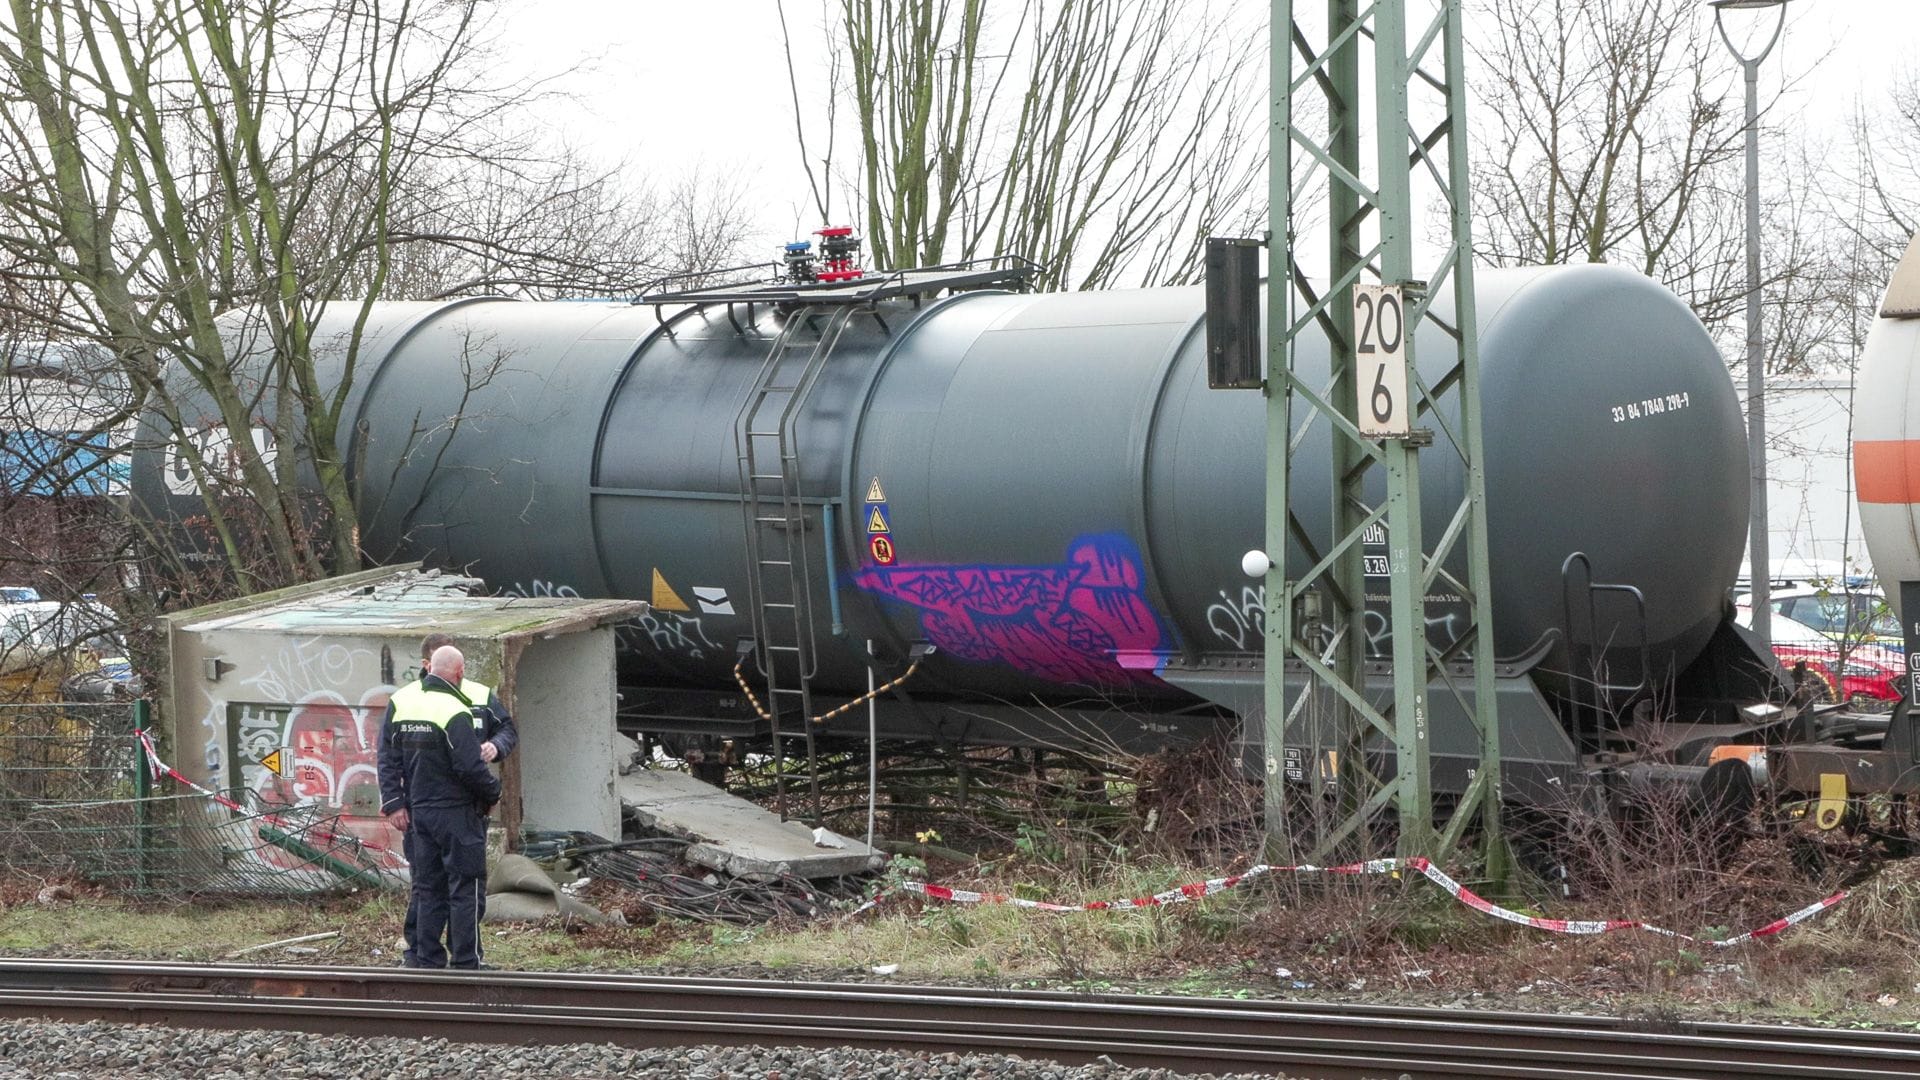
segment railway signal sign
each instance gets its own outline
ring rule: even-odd
[[[1353,288],[1353,322],[1357,363],[1355,387],[1357,425],[1362,435],[1371,438],[1405,438],[1410,432],[1405,344],[1407,329],[1403,292],[1399,285],[1355,284]]]

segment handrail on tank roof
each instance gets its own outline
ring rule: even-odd
[[[941,281],[910,282],[912,275],[986,275],[966,283],[976,285],[1016,281],[1023,286],[1045,268],[1022,255],[1004,254],[921,267],[901,268],[850,281],[805,283],[788,282],[779,279],[782,263],[757,263],[719,270],[686,272],[662,277],[645,284],[631,303],[653,305],[658,322],[666,323],[660,308],[669,304],[689,304],[697,308],[719,303],[732,304],[739,302],[866,304],[888,295],[915,295],[951,286]],[[672,282],[734,274],[752,270],[770,270],[771,280],[742,280],[682,291],[661,292],[658,287]]]

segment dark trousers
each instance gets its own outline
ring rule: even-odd
[[[433,968],[475,968],[481,963],[480,924],[485,912],[485,819],[474,806],[456,807],[421,806],[412,808],[410,827],[405,836],[405,851],[410,865],[411,890],[405,925],[406,966]]]

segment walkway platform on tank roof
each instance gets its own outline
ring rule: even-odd
[[[868,271],[866,276],[849,281],[797,283],[777,279],[782,270],[778,263],[677,276],[652,283],[648,290],[691,277],[709,277],[752,270],[775,275],[776,280],[738,281],[698,288],[661,291],[644,290],[635,303],[648,305],[761,303],[826,306],[869,303],[890,298],[925,296],[941,292],[996,287],[1022,288],[1041,268],[1022,257],[999,257],[968,262],[887,272]]]

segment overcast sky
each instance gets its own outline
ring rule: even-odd
[[[549,120],[573,140],[667,180],[696,163],[748,176],[761,207],[758,219],[772,244],[803,219],[806,193],[794,146],[793,120],[774,0],[704,0],[698,5],[662,0],[509,0],[499,25],[507,64],[552,77],[569,101],[549,108]],[[1897,64],[1920,64],[1920,0],[1791,0],[1785,38],[1763,70],[1763,95],[1788,69],[1805,73],[1805,80],[1785,103],[1793,122],[1814,133],[1841,125],[1857,97],[1884,99]],[[819,0],[789,0],[788,10],[798,61],[818,68],[817,84],[825,83]],[[1701,19],[1713,17],[1703,1]]]

